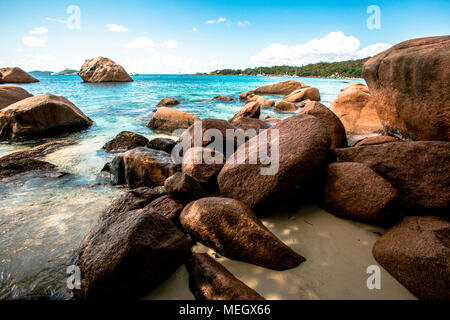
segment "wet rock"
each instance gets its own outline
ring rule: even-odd
[[[209,197],[190,202],[183,210],[180,216],[180,221],[182,225],[194,238],[222,255],[232,259],[248,262],[260,266],[277,270],[283,270],[295,267],[306,259],[296,253],[282,242],[266,228],[249,208],[237,200],[227,198]]]
[[[4,85],[0,86],[0,110],[5,108],[10,105],[16,102],[32,96],[32,94],[31,94],[24,89],[18,86],[8,85]]]
[[[277,101],[274,106],[274,111],[279,112],[295,112],[297,109],[296,105],[294,103],[285,101],[283,100],[279,100],[281,101]]]
[[[178,172],[165,180],[164,186],[168,194],[174,196],[174,198],[179,199],[184,201],[188,201],[193,200],[206,196],[205,192],[197,181],[192,177],[185,173]]]
[[[124,68],[115,62],[108,58],[102,57],[98,57],[93,59],[87,59],[82,66],[78,74],[85,82],[129,82],[134,81],[125,70]]]
[[[88,117],[70,101],[63,97],[46,94],[29,97],[17,102],[0,111],[0,140],[25,140],[35,138],[40,138],[60,133],[68,133],[89,128],[94,122]]]
[[[259,118],[261,106],[258,102],[254,101],[255,102],[250,102],[248,103],[241,109],[231,118],[229,122],[233,122],[233,120],[239,117]]]
[[[177,129],[187,128],[194,123],[194,121],[200,120],[199,118],[191,114],[178,110],[165,107],[160,107],[153,115],[149,122],[145,125],[151,129],[158,130],[167,132],[171,132]]]
[[[297,90],[294,91],[290,94],[283,98],[284,101],[293,102],[297,103],[303,101],[303,100],[320,101],[320,94],[318,89],[313,87],[307,87],[309,88],[304,88]]]
[[[218,177],[219,189],[224,196],[242,201],[251,208],[262,207],[268,203],[276,203],[277,199],[286,194],[288,190],[296,185],[305,184],[312,178],[327,156],[331,141],[327,128],[318,118],[308,115],[294,115],[276,124],[258,135],[239,147],[234,156],[228,158]],[[278,150],[278,157],[275,151],[273,155],[269,154],[270,164],[262,164],[257,154],[266,148],[265,139],[259,137],[263,134],[268,134],[268,150]],[[240,153],[245,153],[244,161],[235,161]],[[251,157],[259,159],[256,164],[249,163]],[[270,132],[274,129],[278,129],[278,138]]]
[[[222,153],[219,152],[212,149],[201,147],[193,147],[188,150],[185,154],[183,158],[182,165],[182,172],[194,178],[198,182],[203,185],[207,185],[212,183],[223,166],[225,162],[225,158]]]
[[[129,131],[122,131],[113,139],[105,144],[102,148],[109,152],[123,152],[138,147],[142,147],[146,146],[149,141],[146,137]]]
[[[153,138],[147,145],[147,147],[152,149],[159,150],[166,152],[170,154],[172,150],[176,143],[175,141],[169,138]]]
[[[163,106],[164,107],[168,107],[180,104],[180,102],[179,101],[175,99],[170,97],[167,97],[163,99],[156,105],[159,107]]]
[[[88,234],[81,245],[76,265],[80,268],[82,276],[81,281],[81,289],[74,291],[77,297],[83,299],[102,299],[135,298],[153,288],[166,278],[178,267],[183,263],[190,253],[189,245],[185,236],[172,222],[150,209],[141,209],[114,215],[103,221]]]
[[[270,107],[274,106],[275,102],[274,100],[268,99],[263,97],[259,97],[255,100],[261,105],[261,108],[265,109],[272,108]]]
[[[166,195],[157,198],[150,203],[147,207],[153,210],[171,221],[176,225],[179,225],[179,216],[184,207],[183,203],[175,199],[172,196]]]
[[[430,300],[450,300],[450,293],[449,289],[450,285],[450,223],[440,218],[434,217],[426,217],[410,216],[405,217],[403,221],[388,230],[378,239],[373,248],[373,255],[377,262],[418,298]]]
[[[7,68],[0,68],[0,83],[30,83],[39,82],[39,80],[38,80],[20,68],[16,67],[9,67]]]
[[[26,159],[0,159],[0,179],[7,178],[23,173],[33,171],[56,171],[57,167],[51,163],[31,158]]]
[[[189,286],[191,291],[197,300],[264,300],[264,298],[237,278],[218,262],[205,253],[193,253],[186,262],[186,268],[189,273]]]
[[[422,38],[404,41],[384,51],[369,59],[364,65],[363,74],[371,93],[370,104],[377,112],[385,131],[390,134],[398,134],[404,138],[416,140],[433,140],[450,141],[450,89],[449,85],[450,73],[450,56],[449,52],[450,36]]]
[[[331,149],[343,147],[347,147],[347,141],[346,132],[344,127],[342,123],[336,115],[328,108],[322,104],[314,101],[307,104],[298,114],[308,114],[319,118],[322,122],[327,128],[331,138]]]
[[[33,158],[40,158],[57,150],[65,146],[73,145],[76,142],[68,140],[61,140],[59,141],[52,141],[35,146],[28,149],[16,152],[0,157],[0,161],[19,160]]]
[[[395,218],[387,209],[396,198],[397,192],[390,183],[381,177],[369,168],[362,164],[353,162],[341,162],[329,164],[326,173],[326,180],[323,205],[325,210],[336,216],[361,222],[382,225],[390,222]]]
[[[223,96],[219,95],[215,97],[212,99],[214,100],[226,102],[229,102],[235,100],[232,98],[227,96]]]

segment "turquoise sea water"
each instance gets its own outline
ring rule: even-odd
[[[101,149],[102,145],[121,131],[128,130],[150,137],[162,136],[144,126],[151,117],[156,104],[165,97],[172,97],[182,102],[174,108],[197,115],[201,118],[214,118],[229,119],[243,106],[238,97],[240,93],[251,90],[259,86],[291,79],[299,80],[319,89],[323,104],[329,106],[345,84],[343,79],[320,79],[314,78],[184,75],[139,75],[132,78],[136,81],[129,83],[103,84],[84,84],[78,76],[37,76],[39,83],[20,85],[34,95],[50,93],[68,98],[95,122],[88,131],[55,138],[76,139],[76,144],[68,146],[48,155],[43,159],[58,166],[60,170],[72,174],[61,178],[45,178],[28,175],[0,183],[0,299],[21,295],[40,295],[53,293],[58,297],[67,298],[66,281],[66,270],[71,258],[86,234],[115,196],[124,191],[124,187],[114,187],[100,183],[95,179],[103,165],[113,157]],[[0,143],[0,156],[30,147],[36,143],[20,144]],[[226,95],[236,99],[232,102],[206,101],[217,95]],[[284,118],[292,115],[275,113],[270,109],[261,111],[277,118]]]

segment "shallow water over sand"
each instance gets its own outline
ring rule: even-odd
[[[238,99],[239,94],[262,85],[293,79],[299,80],[319,89],[322,97],[322,103],[328,106],[345,84],[342,79],[328,79],[273,77],[167,75],[141,75],[133,77],[135,81],[131,83],[109,84],[86,84],[77,76],[36,76],[42,82],[20,85],[33,94],[51,93],[64,96],[73,102],[96,123],[87,131],[59,138],[67,138],[78,142],[46,156],[44,160],[57,165],[60,170],[71,174],[61,177],[39,177],[31,174],[0,182],[0,299],[21,295],[41,295],[55,293],[57,297],[67,298],[66,281],[66,270],[75,251],[90,228],[94,225],[113,198],[125,189],[102,184],[95,177],[111,156],[100,148],[120,131],[127,130],[142,134],[150,138],[161,135],[145,127],[158,101],[167,96],[175,98],[181,102],[177,109],[195,114],[201,118],[207,117],[229,119],[244,105]],[[35,144],[11,144],[1,143],[0,156],[24,149]],[[235,97],[234,102],[205,101],[219,94]],[[261,111],[277,118],[285,118],[292,114],[276,114],[271,109]]]

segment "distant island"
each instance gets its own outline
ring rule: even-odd
[[[352,60],[337,62],[322,62],[300,66],[289,66],[285,65],[281,66],[263,67],[240,69],[226,69],[218,70],[208,73],[212,75],[250,75],[254,76],[258,75],[265,76],[288,76],[311,77],[336,78],[362,78],[362,71],[364,62],[369,58]]]

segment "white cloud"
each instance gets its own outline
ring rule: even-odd
[[[120,25],[114,24],[108,24],[106,25],[109,31],[112,32],[124,32],[128,31],[128,29]]]
[[[53,56],[49,54],[42,53],[29,54],[15,61],[12,61],[10,65],[16,65],[27,71],[39,70],[48,71],[58,71],[63,70],[64,66],[63,64],[59,63],[57,59]]]
[[[18,48],[17,47],[16,52],[24,52],[24,49],[22,48]]]
[[[37,27],[33,29],[28,31],[29,34],[34,35],[38,35],[47,33],[48,29],[44,26],[42,27]]]
[[[176,48],[178,46],[178,42],[174,40],[167,40],[162,43],[162,46],[166,48]]]
[[[46,43],[46,39],[36,37],[24,36],[22,39],[23,44],[27,46],[38,47],[45,47]]]
[[[208,20],[204,23],[208,24],[212,24],[224,22],[228,21],[228,19],[224,17],[221,17],[216,20]]]
[[[250,22],[246,20],[244,21],[239,21],[237,22],[237,26],[242,27],[244,27],[250,25]]]
[[[305,65],[310,63],[325,62],[330,62],[355,59],[364,58],[385,50],[392,45],[384,43],[377,43],[367,47],[360,49],[360,40],[353,36],[345,36],[341,30],[336,32],[331,32],[324,37],[319,39],[314,39],[305,43],[292,46],[285,45],[278,43],[272,44],[265,48],[250,59],[251,63],[256,66],[289,65]]]
[[[198,29],[195,27],[193,27],[192,31],[194,32],[198,32]]]
[[[155,47],[156,47],[156,43],[152,40],[147,37],[143,36],[141,37],[139,37],[133,40],[129,43],[124,45],[125,48],[136,49],[142,49],[144,48],[151,49]]]

